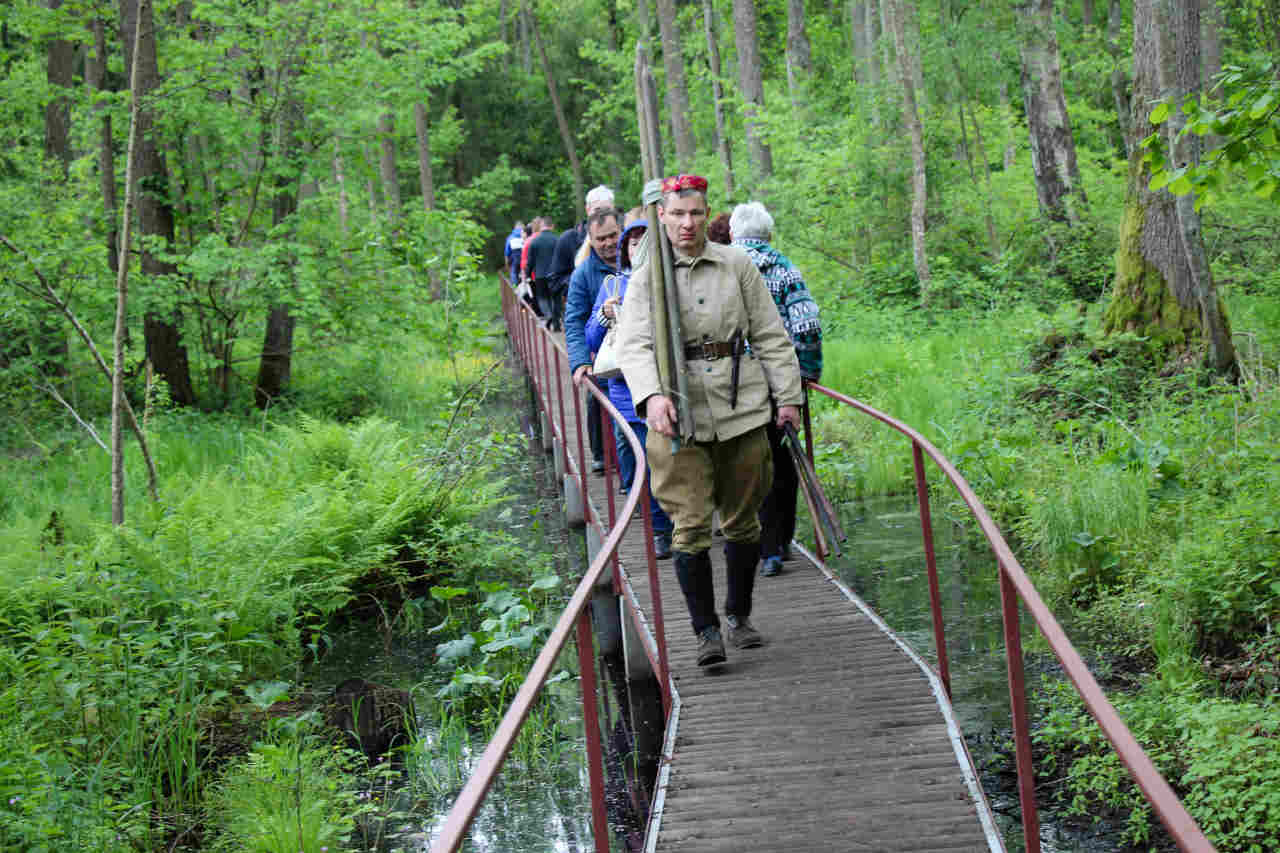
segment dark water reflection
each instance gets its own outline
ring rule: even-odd
[[[403,769],[389,787],[370,780],[367,797],[379,797],[379,815],[393,814],[391,820],[366,822],[357,830],[352,849],[387,851],[426,851],[444,824],[447,813],[486,744],[484,733],[457,728],[441,732],[434,709],[434,694],[452,674],[434,664],[435,638],[423,631],[383,638],[374,625],[357,625],[332,639],[332,649],[304,677],[319,688],[330,687],[353,675],[375,682],[412,690],[419,713],[419,740],[403,758]],[[543,744],[533,756],[510,756],[475,820],[462,849],[476,853],[527,853],[532,850],[565,853],[593,850],[581,702],[575,650],[571,646],[562,653],[560,666],[572,676],[546,688],[555,727],[554,745]],[[502,528],[514,535],[529,554],[551,555],[557,575],[570,584],[586,570],[583,532],[567,530],[563,520],[563,507],[550,458],[533,451],[519,458],[508,472],[508,502],[477,522],[480,527]],[[525,402],[518,393],[492,407],[488,414],[495,429],[531,434]]]

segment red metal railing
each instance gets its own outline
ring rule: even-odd
[[[433,853],[458,850],[571,632],[575,630],[581,681],[595,851],[609,853],[609,840],[604,791],[603,755],[596,701],[597,692],[589,605],[593,590],[606,569],[612,568],[614,591],[626,594],[636,617],[642,609],[631,593],[616,553],[638,504],[642,507],[654,627],[652,646],[647,629],[639,632],[661,689],[664,712],[670,714],[671,693],[659,581],[653,541],[643,445],[604,393],[590,381],[582,384],[614,422],[620,424],[638,462],[636,476],[621,509],[615,514],[613,474],[617,469],[612,436],[603,442],[609,456],[605,474],[609,524],[594,516],[587,486],[581,396],[573,393],[575,422],[567,423],[562,379],[568,371],[567,352],[505,283],[502,287],[503,311],[512,340],[533,381],[539,407],[549,420],[553,440],[564,454],[566,471],[572,466],[581,491],[585,523],[596,524],[604,538],[600,548],[581,579],[458,798],[432,846]],[[568,436],[571,426],[576,435],[577,457],[569,455]],[[559,400],[551,400],[553,389]]]
[[[1038,812],[1035,801],[1029,725],[1026,704],[1020,626],[1019,601],[1025,606],[1086,705],[1152,807],[1181,850],[1205,853],[1214,849],[1161,774],[1131,734],[1042,599],[978,497],[952,463],[915,429],[861,402],[819,384],[806,382],[807,390],[813,391],[879,420],[911,440],[916,485],[924,542],[939,676],[949,697],[951,691],[923,456],[928,455],[951,482],[974,517],[992,549],[998,563],[1009,690],[1015,738],[1018,781],[1026,853],[1040,853]],[[813,459],[812,431],[808,406],[804,410],[808,456]]]
[[[979,524],[997,559],[1024,837],[1028,853],[1040,851],[1038,812],[1035,801],[1021,644],[1019,602],[1025,606],[1100,727],[1181,850],[1205,853],[1215,850],[1126,727],[1043,601],[975,493],[951,462],[916,430],[861,402],[819,384],[806,382],[806,388],[872,417],[910,438],[925,553],[939,677],[949,697],[951,687],[924,461],[926,454],[943,471]],[[612,442],[606,439],[608,526],[593,517],[588,496],[580,396],[573,394],[577,451],[574,472],[580,484],[586,521],[608,533],[453,808],[432,849],[437,853],[457,850],[568,636],[576,623],[583,695],[596,853],[608,851],[608,831],[604,813],[602,754],[596,709],[589,612],[585,611],[592,589],[608,566],[613,568],[614,590],[626,593],[634,614],[640,611],[615,554],[638,502],[643,510],[654,632],[639,631],[661,687],[665,712],[671,712],[671,689],[642,448],[638,440],[603,393],[591,383],[583,383],[613,420],[620,423],[637,459],[637,476],[620,512],[615,514],[612,475],[616,467]],[[569,462],[562,376],[569,371],[564,347],[540,326],[531,312],[503,285],[503,308],[512,339],[534,382],[539,407],[549,419],[553,437]],[[812,422],[808,405],[803,408],[807,456],[814,458]],[[825,559],[820,535],[815,537],[819,557]],[[559,401],[550,399],[553,386]]]

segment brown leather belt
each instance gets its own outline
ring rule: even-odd
[[[694,360],[714,360],[726,357],[732,357],[734,350],[732,342],[725,342],[703,341],[704,342],[689,343],[684,346],[684,357],[687,361]]]

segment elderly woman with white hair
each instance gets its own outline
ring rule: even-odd
[[[730,217],[731,244],[743,250],[759,270],[773,298],[796,353],[803,378],[818,382],[822,368],[821,332],[818,307],[799,272],[788,258],[770,245],[774,228],[774,219],[761,203],[752,201],[735,207]],[[782,572],[784,559],[790,559],[790,544],[795,534],[798,478],[792,459],[782,443],[783,431],[770,422],[767,431],[775,465],[772,489],[762,505],[759,514],[761,525],[761,575],[772,576]]]

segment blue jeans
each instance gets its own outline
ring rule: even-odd
[[[637,465],[635,455],[620,426],[613,421],[613,431],[618,460],[619,473],[623,489],[629,490],[633,484]],[[673,524],[654,497],[650,488],[650,509],[655,533],[671,534]],[[642,421],[628,423],[639,439],[642,446],[646,443],[647,425]]]

